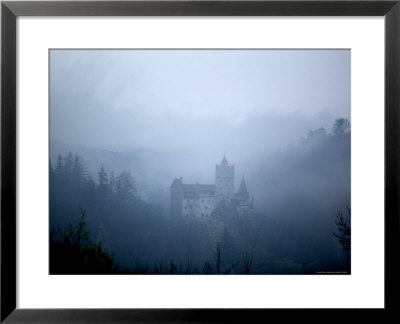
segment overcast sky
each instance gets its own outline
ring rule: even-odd
[[[192,151],[200,154],[204,152],[221,155],[225,152],[234,156],[274,148],[284,147],[306,134],[308,129],[324,127],[330,132],[333,121],[338,117],[350,118],[350,50],[51,50],[50,55],[50,139],[118,151],[128,151],[140,148],[162,151]]]

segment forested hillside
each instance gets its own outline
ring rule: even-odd
[[[349,251],[344,251],[343,240],[349,245],[348,235],[340,241],[337,220],[338,211],[347,216],[346,208],[350,208],[350,129],[344,120],[338,120],[330,133],[322,129],[312,130],[298,143],[280,151],[261,153],[249,163],[248,185],[255,198],[255,212],[247,219],[219,219],[215,214],[210,223],[170,219],[166,207],[150,196],[143,197],[141,186],[151,187],[152,177],[146,178],[154,165],[141,164],[139,159],[129,158],[123,153],[110,154],[106,151],[82,149],[75,152],[59,153],[50,161],[50,187],[51,271],[55,273],[201,273],[258,273],[262,274],[311,273],[327,271],[349,271]],[[96,172],[83,161],[94,161],[93,156],[99,159]],[[140,182],[136,182],[137,165],[144,169]],[[211,230],[218,225],[220,229],[217,236],[210,237]],[[168,193],[169,187],[159,187],[161,191]],[[113,167],[107,169],[105,162]],[[51,155],[55,156],[55,145]]]

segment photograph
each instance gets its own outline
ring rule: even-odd
[[[49,275],[106,274],[115,275],[351,275],[351,49],[61,49],[53,48],[49,53]]]

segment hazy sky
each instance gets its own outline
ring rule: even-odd
[[[221,155],[225,152],[232,155],[286,146],[306,134],[308,129],[324,127],[329,131],[334,120],[340,117],[350,118],[350,50],[52,50],[50,54],[50,121],[51,139],[119,151],[127,151],[139,148],[155,150],[204,152]]]

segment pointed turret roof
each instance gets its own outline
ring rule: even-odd
[[[249,192],[248,192],[246,184],[244,178],[242,178],[238,191],[238,193],[237,194],[244,197],[249,197]]]
[[[171,183],[171,188],[175,188],[181,186],[182,186],[182,178],[175,178],[173,181],[172,185]]]
[[[221,165],[228,165],[229,164],[227,160],[225,154],[221,162]]]

